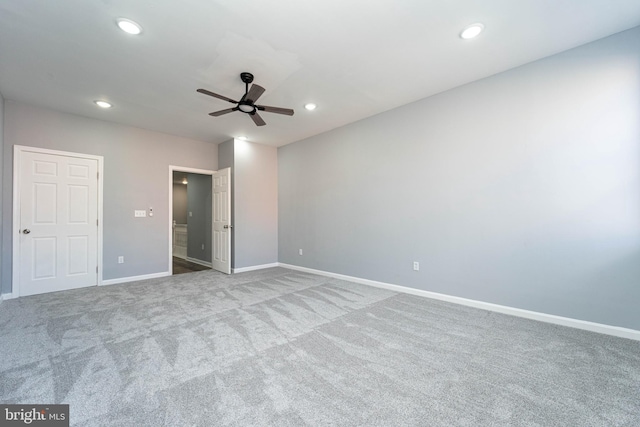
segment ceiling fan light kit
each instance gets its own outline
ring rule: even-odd
[[[259,105],[255,103],[261,95],[265,92],[264,88],[254,83],[249,89],[249,85],[253,82],[254,78],[253,74],[243,71],[240,75],[241,80],[245,83],[245,93],[239,101],[234,100],[225,96],[203,89],[198,89],[197,92],[217,98],[235,104],[235,107],[209,113],[210,116],[216,117],[236,111],[239,111],[249,115],[257,126],[263,126],[267,124],[258,113],[258,111],[287,115],[292,116],[295,110],[283,108]]]

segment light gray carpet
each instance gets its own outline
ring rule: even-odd
[[[279,268],[226,276],[210,271],[119,285],[55,293],[6,301],[0,305],[0,403],[70,403],[72,425],[83,426],[330,426],[640,426],[640,343],[532,321]]]

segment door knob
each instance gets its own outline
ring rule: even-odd
[[[224,225],[223,228],[228,229],[234,228],[230,225]]]
[[[24,234],[29,234],[30,232],[30,230],[29,229],[25,229],[21,232]]]

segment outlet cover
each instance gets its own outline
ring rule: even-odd
[[[299,249],[299,255],[303,255],[303,249]]]
[[[415,271],[419,271],[419,262],[414,261],[413,264],[413,270]]]
[[[120,264],[124,263],[124,258],[123,256],[119,256],[118,259],[118,263]]]

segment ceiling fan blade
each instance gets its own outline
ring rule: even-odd
[[[211,116],[213,116],[215,117],[230,113],[234,111],[236,111],[239,109],[236,107],[232,108],[231,108],[214,112],[208,114]]]
[[[197,89],[197,92],[214,97],[223,100],[233,103],[237,103],[237,101],[235,101],[227,97],[212,92],[205,89]]]
[[[254,114],[249,114],[252,119],[257,126],[262,126],[266,125],[266,123],[257,112],[252,113]]]
[[[253,84],[246,95],[243,100],[248,101],[252,103],[255,103],[260,96],[265,92],[265,89],[257,84]]]
[[[289,109],[276,107],[266,106],[261,106],[257,105],[255,106],[258,110],[273,113],[282,114],[291,116],[295,114],[293,109]]]

